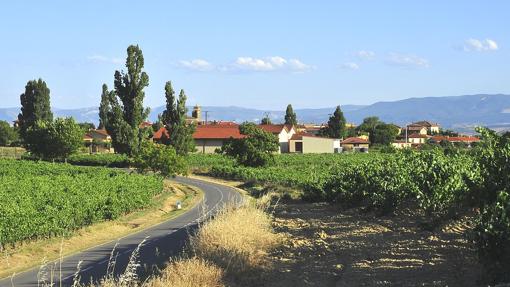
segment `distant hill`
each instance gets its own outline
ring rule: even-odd
[[[342,109],[348,122],[359,123],[367,116],[377,116],[386,121],[401,125],[420,120],[427,120],[438,123],[443,127],[465,132],[472,132],[475,126],[483,125],[500,130],[510,130],[510,95],[487,95],[475,95],[440,97],[412,98],[389,102],[378,102],[371,105],[343,105]],[[208,111],[208,120],[223,120],[240,122],[247,121],[259,121],[267,111],[273,122],[283,122],[285,111],[269,111],[231,106],[202,106],[203,116],[205,120],[205,111]],[[55,116],[73,116],[77,121],[98,123],[98,107],[75,109],[54,109]],[[334,107],[315,109],[295,109],[299,122],[314,123],[322,123],[326,122],[330,114],[334,111]],[[0,120],[15,120],[19,112],[19,108],[0,108]],[[153,109],[150,115],[150,120],[154,121],[163,110],[165,106],[160,106]]]

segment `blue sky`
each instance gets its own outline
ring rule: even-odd
[[[176,89],[185,88],[190,105],[233,105],[266,109],[284,109],[289,102],[296,108],[329,107],[340,104],[368,104],[378,101],[390,101],[412,97],[445,96],[481,93],[510,93],[510,1],[249,1],[122,1],[1,1],[0,14],[0,107],[19,107],[19,96],[28,80],[42,77],[50,87],[52,106],[62,108],[98,106],[102,82],[112,86],[114,70],[122,69],[128,44],[139,44],[144,53],[146,70],[150,78],[150,85],[146,90],[145,104],[152,107],[164,104],[164,83],[170,79]]]

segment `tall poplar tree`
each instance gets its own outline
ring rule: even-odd
[[[293,108],[291,104],[289,104],[286,109],[285,120],[285,124],[288,125],[297,125],[297,118],[296,114],[293,110]]]
[[[28,81],[25,87],[25,92],[20,96],[21,106],[21,112],[18,116],[18,122],[21,136],[23,140],[27,140],[27,130],[35,125],[39,121],[49,122],[53,120],[53,115],[50,106],[50,91],[46,84],[41,78],[37,80]]]
[[[111,113],[110,98],[113,96],[111,91],[108,90],[108,86],[105,84],[103,84],[102,89],[101,100],[99,108],[99,124],[98,128],[101,129],[105,129],[108,124],[108,113]]]
[[[194,151],[195,147],[193,137],[192,137],[196,127],[192,124],[186,124],[186,117],[187,113],[186,102],[187,98],[183,89],[181,89],[178,100],[175,97],[175,92],[170,81],[168,81],[165,86],[166,108],[162,115],[162,119],[168,134],[168,138],[162,140],[164,143],[173,146],[179,155],[185,155],[189,152]]]
[[[116,151],[120,153],[131,155],[135,154],[140,147],[140,144],[143,139],[143,134],[138,126],[147,118],[150,110],[143,107],[143,100],[145,96],[143,89],[149,85],[149,77],[143,70],[144,64],[144,60],[142,52],[138,45],[130,45],[127,50],[127,57],[126,61],[127,73],[123,71],[116,71],[114,77],[114,93],[109,95],[109,105],[110,109],[107,117],[106,128],[112,139],[112,144]]]
[[[342,138],[345,136],[346,132],[346,121],[342,111],[341,110],[340,106],[337,106],[333,115],[329,118],[328,122],[328,126],[322,129],[321,132],[322,135],[332,138]]]

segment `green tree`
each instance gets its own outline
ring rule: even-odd
[[[162,116],[162,114],[158,114],[158,118],[157,121],[155,121],[152,125],[152,130],[153,132],[157,132],[159,130],[164,127]]]
[[[238,139],[229,139],[221,148],[220,153],[223,153],[235,159],[240,164],[247,166],[252,166],[254,167],[263,166],[274,160],[274,155],[279,149],[279,145],[278,138],[274,135],[259,128],[253,123],[244,123],[239,126],[240,133],[246,137]]]
[[[458,137],[459,135],[458,133],[452,130],[448,129],[445,130],[441,129],[440,130],[438,134],[439,135],[455,137]]]
[[[263,125],[270,125],[272,124],[271,120],[268,115],[266,115],[262,118],[261,123]]]
[[[385,123],[375,116],[366,117],[360,125],[355,129],[359,132],[368,133],[369,137],[369,141],[373,144],[388,145],[396,139],[399,134],[399,130],[397,126],[390,124]]]
[[[25,92],[20,96],[21,104],[21,112],[18,116],[18,124],[21,138],[26,142],[26,131],[30,128],[34,126],[37,121],[52,121],[53,117],[50,106],[50,91],[46,84],[41,78],[37,80],[33,80],[28,82],[25,87]]]
[[[341,138],[345,136],[346,134],[346,121],[342,111],[341,110],[340,106],[337,106],[333,115],[329,118],[327,127],[325,127],[321,130],[321,134],[328,137],[333,138]]]
[[[195,126],[192,124],[186,124],[186,117],[187,112],[186,103],[186,96],[184,90],[181,89],[178,100],[175,99],[175,93],[171,83],[169,80],[165,86],[166,108],[162,115],[162,119],[169,136],[165,139],[163,139],[163,143],[173,146],[178,155],[185,155],[189,152],[194,151],[195,147],[193,138],[193,134],[195,130]]]
[[[291,104],[289,104],[286,109],[285,120],[285,124],[288,125],[297,125],[297,118],[296,114],[293,110],[293,108]]]
[[[102,89],[101,100],[99,108],[99,124],[98,128],[101,129],[105,129],[108,124],[108,114],[111,113],[110,99],[114,96],[113,91],[109,91],[107,85],[103,83]]]
[[[14,142],[18,141],[18,134],[15,128],[11,127],[8,122],[4,121],[0,121],[0,146],[7,146]]]
[[[363,122],[356,128],[358,130],[356,131],[365,132],[371,134],[373,134],[375,131],[376,127],[382,123],[378,117],[374,116],[372,116],[364,118]]]
[[[145,96],[143,89],[149,85],[149,76],[143,71],[144,63],[144,59],[141,49],[136,45],[130,45],[127,50],[127,57],[126,61],[127,73],[116,71],[114,77],[114,92],[109,92],[109,109],[106,124],[104,122],[106,129],[112,138],[112,144],[116,152],[129,155],[133,155],[137,152],[144,137],[144,133],[140,130],[139,126],[147,117],[150,111],[149,109],[143,107],[143,100]]]
[[[91,122],[82,122],[77,124],[85,131],[88,131],[92,129],[95,129],[95,124]]]
[[[389,145],[393,142],[394,142],[398,135],[399,134],[399,130],[395,125],[383,123],[381,123],[376,126],[374,131],[370,134],[371,139],[370,141],[374,144]]]
[[[43,121],[39,121],[32,127],[27,130],[27,137],[29,138],[27,148],[33,155],[46,159],[64,159],[79,149],[82,145],[84,132],[82,128],[75,122],[73,118],[59,118],[51,122]]]
[[[163,145],[150,142],[151,141],[143,140],[140,150],[136,155],[134,159],[134,163],[138,170],[142,172],[149,170],[159,173],[164,176],[174,176],[178,174],[187,174],[187,163],[185,159],[177,154],[175,149],[171,146]]]

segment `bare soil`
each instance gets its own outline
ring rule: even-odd
[[[274,269],[259,283],[264,286],[454,286],[479,286],[480,267],[476,259],[476,253],[466,235],[472,227],[472,216],[467,215],[455,221],[451,221],[438,226],[432,231],[426,231],[420,223],[427,220],[423,215],[413,215],[409,212],[392,216],[377,216],[363,212],[358,209],[343,210],[337,207],[326,204],[299,203],[279,204],[275,210],[274,227],[276,231],[287,234],[287,240],[283,247],[273,252]]]

